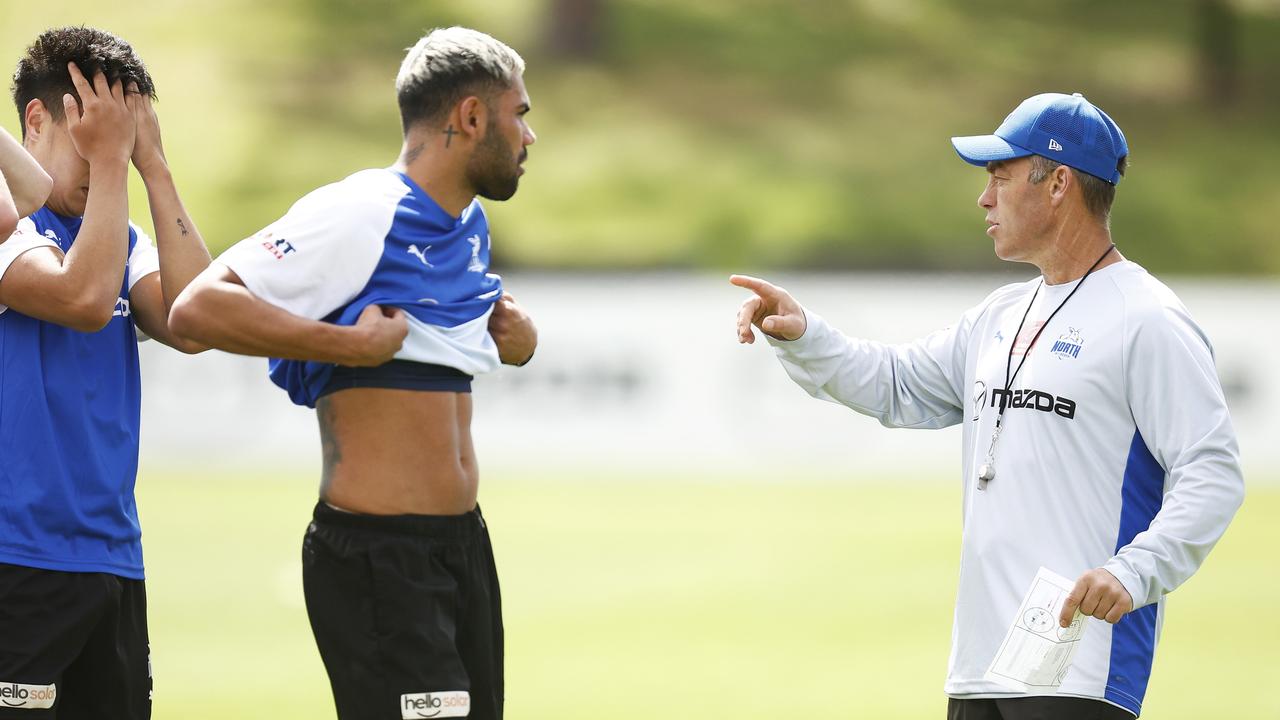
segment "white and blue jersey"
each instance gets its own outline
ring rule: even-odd
[[[156,250],[146,235],[130,224],[127,266],[113,318],[100,332],[86,333],[38,320],[0,305],[0,499],[0,562],[59,571],[109,573],[132,579],[143,579],[141,536],[134,495],[139,443],[140,388],[137,334],[130,308],[129,291],[140,278],[159,270]],[[83,219],[64,217],[44,208],[21,221],[15,234],[0,244],[0,279],[20,254],[41,247],[59,247],[65,254],[75,241]]]
[[[1090,618],[1078,652],[1057,694],[1100,699],[1139,714],[1147,685],[1162,618],[1163,597],[1193,575],[1224,531],[1243,498],[1243,481],[1235,436],[1206,337],[1173,293],[1139,266],[1126,260],[1095,271],[1045,327],[1044,322],[1079,282],[1039,287],[1040,280],[1003,287],[964,315],[959,323],[913,343],[893,346],[846,337],[810,313],[806,333],[795,342],[771,341],[790,377],[816,397],[839,402],[893,427],[934,428],[963,423],[963,532],[960,574],[946,692],[957,698],[1008,697],[1016,693],[983,678],[1041,565],[1073,581],[1089,569],[1104,567],[1124,585],[1137,608],[1114,625]],[[986,461],[1000,407],[1006,408],[994,459],[995,477],[984,490],[977,490],[979,469]],[[1006,372],[1011,350],[1013,367],[1026,363],[1006,391]],[[1021,334],[1017,327],[1038,287]]]
[[[405,174],[386,169],[365,170],[306,194],[280,219],[225,251],[217,261],[233,270],[252,294],[293,314],[338,325],[353,325],[367,305],[382,305],[405,310],[409,332],[395,360],[453,370],[461,378],[498,369],[498,348],[489,335],[489,315],[502,293],[502,279],[489,272],[489,224],[477,199],[455,219]],[[314,407],[317,398],[332,390],[336,365],[306,361],[271,359],[270,376],[296,404]]]
[[[280,219],[226,251],[217,261],[237,274],[248,290],[259,298],[299,316],[342,325],[354,325],[361,312],[371,304],[403,309],[410,331],[395,360],[453,369],[461,378],[494,370],[500,365],[497,347],[488,332],[488,318],[503,289],[499,276],[489,273],[490,241],[487,219],[477,199],[456,218],[447,213],[405,174],[386,169],[372,169],[359,172],[305,195]],[[332,364],[273,359],[270,363],[270,376],[297,404],[311,406],[332,387],[336,367]]]

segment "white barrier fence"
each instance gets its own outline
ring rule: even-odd
[[[877,474],[908,478],[954,477],[958,471],[959,431],[890,430],[843,407],[811,399],[785,376],[766,343],[740,347],[735,338],[732,320],[745,293],[728,285],[724,275],[523,275],[508,276],[506,285],[535,317],[541,333],[536,359],[525,368],[507,368],[476,381],[474,433],[483,469],[507,475],[565,473],[602,479],[643,474],[856,478]],[[318,437],[311,411],[293,406],[266,378],[266,361],[211,352],[188,358],[151,342],[143,344],[143,468],[318,473]],[[1280,284],[1274,282],[1166,279],[1212,338],[1251,482],[1280,479],[1280,419],[1269,410],[1280,406],[1280,337],[1269,320],[1280,316]],[[907,341],[949,324],[998,285],[1028,277],[1026,273],[997,276],[789,275],[772,278],[847,333],[890,342]],[[413,442],[415,428],[404,428],[405,442]]]

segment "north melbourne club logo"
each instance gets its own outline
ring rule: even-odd
[[[1060,336],[1055,342],[1050,350],[1051,354],[1059,358],[1060,360],[1070,358],[1078,358],[1083,346],[1084,342],[1078,328],[1069,327],[1067,332]]]
[[[479,256],[481,248],[481,239],[478,235],[474,235],[466,239],[471,246],[471,258],[467,268],[468,272],[484,272],[486,268],[485,264],[480,260]]]

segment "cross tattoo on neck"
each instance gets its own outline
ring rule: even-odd
[[[460,133],[454,129],[450,124],[444,133],[446,136],[446,143],[445,147],[447,148],[451,145],[452,136]]]

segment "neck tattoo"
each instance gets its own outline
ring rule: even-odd
[[[1011,341],[1006,364],[1006,377],[989,448],[985,462],[979,469],[977,486],[979,490],[986,490],[988,483],[995,478],[994,460],[997,443],[1002,430],[1003,415],[1010,401],[1010,389],[1018,373],[1025,363],[1040,335],[1056,315],[1080,288],[1088,277],[1116,247],[1113,242],[1084,274],[1076,285],[1052,312],[1031,338],[1016,369],[1011,369],[1014,350],[1027,318],[1040,289],[1044,283],[1043,278],[1036,288]]]

